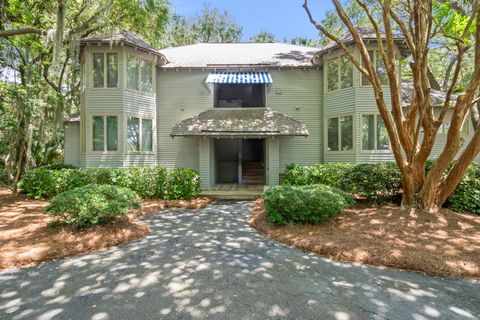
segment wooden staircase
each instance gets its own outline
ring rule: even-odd
[[[264,166],[262,162],[243,162],[242,165],[242,183],[245,184],[250,184],[261,185],[265,184],[265,173]]]

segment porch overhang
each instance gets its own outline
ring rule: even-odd
[[[264,137],[287,136],[303,136],[305,137],[309,135],[306,125],[290,117],[274,111],[269,108],[240,108],[236,109],[212,109],[203,112],[194,117],[186,119],[178,123],[172,128],[171,137],[183,136],[226,137]]]

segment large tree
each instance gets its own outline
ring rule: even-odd
[[[201,42],[204,43],[213,43],[236,42],[240,41],[243,33],[242,28],[233,18],[228,11],[220,11],[217,7],[211,8],[206,4],[201,13],[191,17],[187,17],[174,14],[171,18],[169,28],[169,41],[164,45],[174,46],[187,45]]]
[[[469,166],[480,152],[480,130],[476,130],[472,139],[465,147],[464,152],[459,152],[465,142],[459,134],[472,106],[478,102],[478,94],[480,83],[480,8],[477,0],[466,2],[462,2],[467,9],[464,20],[456,26],[457,30],[452,40],[455,44],[455,61],[452,74],[449,80],[445,103],[437,115],[430,96],[432,86],[429,71],[429,59],[435,33],[434,7],[439,1],[427,0],[387,0],[369,1],[355,0],[364,12],[376,34],[379,54],[385,66],[389,81],[389,97],[392,104],[388,104],[377,70],[371,59],[366,45],[351,18],[339,0],[332,0],[338,16],[352,37],[360,55],[359,60],[341,39],[315,20],[306,0],[304,7],[310,21],[318,30],[340,47],[358,70],[371,82],[378,110],[386,126],[390,139],[392,151],[402,176],[403,188],[402,206],[407,208],[416,206],[427,211],[433,211],[444,203],[457,185]],[[411,54],[411,73],[414,89],[412,101],[408,108],[403,108],[401,97],[401,90],[396,67],[396,47],[395,42],[399,32],[403,36]],[[449,110],[453,110],[445,146],[433,164],[432,168],[426,174],[425,165],[431,153],[439,130]],[[452,96],[457,85],[466,51],[471,44],[474,52],[474,64],[472,76],[458,95],[456,100],[452,102]],[[449,171],[449,166],[457,155],[458,159]],[[468,42],[471,36],[474,42]],[[474,35],[469,34],[474,28]]]
[[[30,0],[10,0],[2,2],[0,12],[0,70],[11,74],[0,83],[0,135],[2,139],[0,146],[0,170],[6,170],[10,186],[16,191],[18,181],[25,170],[32,166],[49,163],[54,158],[62,159],[59,155],[63,141],[63,118],[79,109],[78,94],[80,82],[78,56],[79,40],[92,34],[109,33],[122,28],[131,28],[153,42],[163,39],[168,15],[168,5],[162,0],[139,1],[135,0],[47,0],[42,2]]]

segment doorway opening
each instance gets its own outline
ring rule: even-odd
[[[216,184],[229,184],[252,185],[261,185],[265,184],[265,148],[264,139],[216,139],[214,142],[215,180]]]

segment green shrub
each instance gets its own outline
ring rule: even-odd
[[[30,198],[41,199],[48,198],[63,192],[90,184],[103,184],[129,188],[136,192],[142,198],[179,199],[190,199],[197,196],[200,192],[200,180],[197,172],[191,169],[180,168],[167,171],[164,167],[144,167],[110,168],[68,169],[58,169],[52,170],[41,167],[40,168],[29,170],[23,177],[20,186],[23,192],[27,194]]]
[[[41,166],[41,168],[49,170],[55,170],[68,169],[72,169],[76,168],[75,166],[66,164],[51,164],[47,165]]]
[[[459,212],[466,212],[475,214],[480,215],[480,165],[476,164],[472,164],[451,196],[449,197],[448,202],[453,210]]]
[[[396,164],[392,162],[385,162],[387,163],[363,164],[357,165],[346,171],[339,182],[339,187],[343,190],[351,194],[359,195],[359,196],[378,203],[391,200],[396,195],[398,195],[401,189],[402,183],[401,175]]]
[[[41,199],[52,196],[57,194],[57,188],[56,179],[58,171],[42,168],[38,168],[27,171],[24,175],[19,185],[23,192],[27,194],[30,197],[36,199]]]
[[[168,171],[166,178],[165,185],[165,199],[172,200],[186,199],[190,199],[199,195],[200,191],[200,181],[198,173],[194,170],[187,168],[178,168]]]
[[[300,166],[292,164],[287,167],[283,180],[283,184],[290,185],[299,185],[322,184],[338,188],[340,179],[347,170],[351,169],[353,165],[346,163],[327,163],[325,164],[317,164],[310,166]]]
[[[354,203],[353,198],[342,190],[324,185],[318,185],[296,186],[283,185],[270,187],[264,192],[263,196],[268,220],[279,224],[294,223],[319,223],[327,220],[340,214],[345,208]]]
[[[92,184],[85,186],[76,188],[62,193],[53,197],[51,202],[45,209],[46,213],[61,218],[64,223],[74,226],[76,228],[83,228],[110,222],[116,217],[125,215],[130,208],[139,208],[140,206],[138,195],[130,189],[108,185],[99,185]]]

